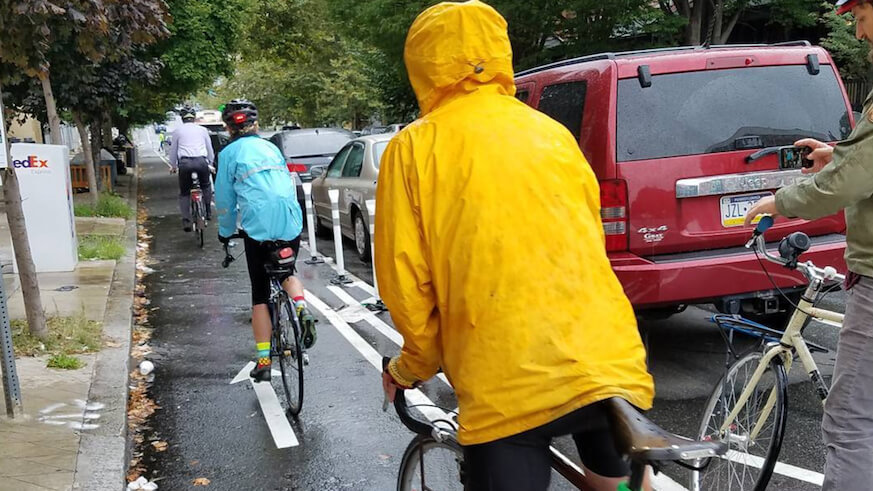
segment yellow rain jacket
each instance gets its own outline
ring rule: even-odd
[[[515,99],[511,48],[505,20],[494,9],[478,1],[439,4],[423,12],[412,25],[405,46],[405,61],[423,116],[396,136],[384,152],[378,184],[375,247],[377,273],[382,296],[405,343],[400,355],[389,370],[401,384],[432,378],[441,366],[454,387],[460,404],[460,442],[465,445],[484,443],[533,429],[596,401],[618,396],[645,410],[651,406],[654,391],[633,311],[607,259],[600,215],[598,182],[570,132],[560,124]]]

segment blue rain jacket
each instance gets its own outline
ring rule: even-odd
[[[254,240],[261,242],[271,240],[292,240],[298,237],[302,230],[302,212],[298,203],[295,183],[278,148],[272,143],[253,135],[238,138],[222,150],[219,156],[218,174],[215,185],[216,206],[219,216],[219,234],[224,237],[232,236],[237,230],[237,206],[241,215],[240,228]]]

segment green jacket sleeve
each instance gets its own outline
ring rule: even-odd
[[[820,172],[812,177],[780,190],[776,193],[776,207],[782,216],[812,220],[832,215],[849,206],[873,195],[873,125],[866,116],[861,118],[855,130],[848,139],[836,145],[832,162]],[[870,108],[866,108],[865,115],[870,113]]]

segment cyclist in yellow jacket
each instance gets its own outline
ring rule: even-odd
[[[405,341],[400,356],[392,360],[382,379],[385,391],[392,400],[397,386],[408,387],[433,377],[441,366],[454,387],[460,405],[459,440],[464,447],[471,489],[538,491],[547,489],[550,477],[548,445],[553,436],[572,434],[579,445],[582,459],[594,489],[614,489],[630,471],[613,444],[602,400],[618,396],[643,409],[651,407],[654,389],[632,308],[606,257],[597,179],[570,132],[557,122],[516,100],[511,51],[506,22],[491,6],[477,1],[443,3],[425,10],[411,26],[405,45],[405,62],[422,116],[394,138],[383,155],[378,185],[375,245],[377,273],[383,299]]]

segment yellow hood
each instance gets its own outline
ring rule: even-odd
[[[505,19],[493,8],[477,0],[463,2],[443,2],[428,9],[418,16],[411,27],[406,40],[404,56],[409,78],[418,100],[422,115],[429,113],[442,103],[457,95],[475,91],[485,86],[493,86],[500,94],[515,95],[512,59],[512,52]]]

